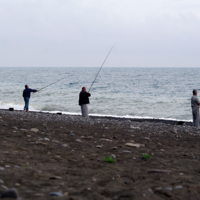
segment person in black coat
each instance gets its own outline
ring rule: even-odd
[[[88,117],[88,108],[87,104],[89,104],[89,98],[91,95],[90,93],[86,92],[86,87],[82,87],[82,90],[79,95],[79,104],[81,107],[81,112],[83,117]]]
[[[30,89],[28,85],[25,85],[25,88],[23,92],[23,95],[25,103],[24,110],[22,111],[26,112],[24,111],[29,112],[29,107],[28,109],[29,104],[29,100],[31,95],[31,92],[39,92],[39,90]]]

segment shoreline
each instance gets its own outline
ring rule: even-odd
[[[148,118],[130,118],[126,117],[108,116],[89,115],[89,118],[87,119],[102,119],[113,120],[124,121],[128,121],[128,120],[132,122],[146,122],[159,123],[163,123],[173,125],[181,125],[186,124],[184,125],[192,126],[192,122],[181,120],[164,119]],[[50,116],[48,115],[57,116],[61,116],[59,115],[70,117],[70,116],[84,119],[80,114],[72,115],[74,114],[66,114],[62,112],[57,112],[56,110],[54,114],[54,112],[42,111],[29,111],[29,113],[25,113],[21,110],[17,110],[11,111],[8,109],[0,109],[0,113],[4,112],[12,114],[12,113],[19,114],[23,113],[26,114],[40,114],[46,116],[44,115]]]

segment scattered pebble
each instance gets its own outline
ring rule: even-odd
[[[152,195],[154,193],[152,189],[148,189],[148,190]]]
[[[111,147],[110,150],[115,150],[119,148],[116,147]]]
[[[31,132],[38,133],[40,131],[36,128],[31,128]]]
[[[178,186],[176,186],[175,189],[182,189],[184,187],[180,185]]]
[[[63,193],[59,192],[52,192],[48,194],[50,195],[48,196],[54,196],[63,197]]]
[[[125,150],[121,151],[124,153],[131,153],[131,151]]]
[[[58,180],[63,179],[59,176],[53,176],[48,179],[53,179],[51,180],[56,179],[60,179]]]
[[[169,187],[164,188],[169,191],[172,191],[172,189],[173,188]]]
[[[111,154],[110,157],[114,159],[116,159],[116,156],[113,154]]]
[[[130,125],[130,128],[133,129],[139,129],[140,130],[142,128],[138,127],[134,127],[133,125]]]
[[[139,148],[141,145],[139,144],[127,143],[124,145],[131,147]]]
[[[3,184],[5,182],[1,179],[0,178],[0,183]]]
[[[81,143],[83,142],[79,139],[76,139],[77,142],[81,142]]]

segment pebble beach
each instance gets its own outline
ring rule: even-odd
[[[200,189],[200,138],[200,130],[192,126],[191,122],[150,119],[132,119],[105,117],[95,117],[83,118],[80,116],[67,115],[60,113],[55,114],[39,112],[33,112],[25,113],[21,111],[16,111],[0,110],[0,136],[1,140],[0,153],[1,157],[0,166],[0,193],[3,197],[14,193],[16,199],[48,199],[91,200],[114,199],[118,200],[141,199],[200,199],[199,195]],[[10,192],[9,188],[14,188]]]

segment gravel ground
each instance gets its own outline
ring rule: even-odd
[[[1,141],[0,152],[1,157],[0,166],[0,194],[11,188],[15,188],[18,192],[17,196],[22,199],[49,199],[90,200],[114,199],[118,200],[141,199],[200,199],[199,195],[200,191],[200,130],[191,126],[191,123],[153,119],[149,120],[143,119],[128,119],[96,117],[83,118],[80,116],[64,115],[34,112],[24,113],[21,111],[14,111],[0,110],[0,137]],[[8,195],[12,192],[8,191]]]

